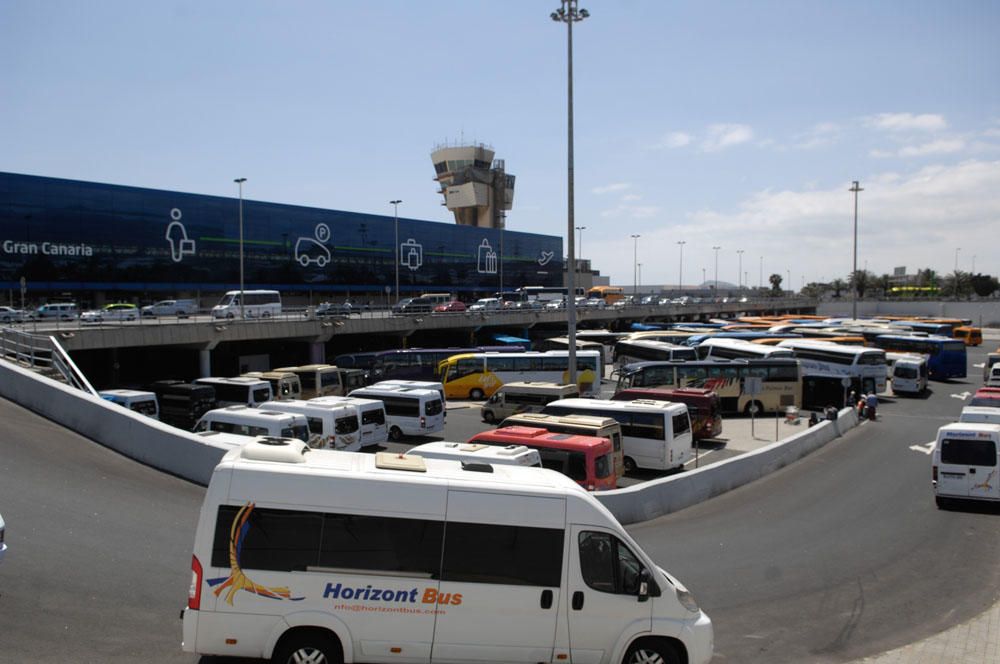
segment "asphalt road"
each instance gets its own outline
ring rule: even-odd
[[[971,369],[969,383],[932,384],[933,396],[882,405],[879,422],[866,424],[805,459],[765,479],[673,515],[629,528],[650,554],[689,586],[716,625],[716,662],[845,662],[923,638],[979,614],[997,600],[1000,586],[1000,516],[994,511],[937,511],[929,486],[929,456],[911,448],[931,441],[938,426],[956,417],[962,401],[950,396],[977,386],[981,370]],[[50,662],[196,662],[198,658],[181,652],[179,610],[186,600],[192,537],[204,489],[137,464],[9,403],[0,401],[0,509],[7,523],[8,556],[0,565],[0,660]],[[475,410],[449,417],[449,427],[472,426]],[[973,351],[971,363],[980,361],[985,351]]]

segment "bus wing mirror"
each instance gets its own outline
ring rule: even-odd
[[[640,573],[639,578],[637,596],[638,602],[646,602],[649,598],[649,588],[650,574],[647,569],[643,569]]]

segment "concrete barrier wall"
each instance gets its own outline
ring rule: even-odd
[[[213,470],[228,448],[141,415],[4,361],[0,361],[0,395],[120,453],[150,466],[206,486]],[[701,468],[627,488],[597,493],[597,497],[623,524],[645,521],[692,505],[743,485],[775,471],[812,452],[857,424],[857,415],[853,408],[841,409],[837,421],[825,421],[800,433],[752,452]]]
[[[825,421],[790,437],[749,453],[707,466],[627,488],[595,493],[598,500],[613,513],[621,523],[626,524],[649,520],[685,508],[726,492],[765,476],[803,457],[843,434],[858,423],[856,411],[851,408],[841,409],[837,421]]]
[[[0,361],[0,395],[103,445],[150,466],[206,486],[214,468],[229,448],[203,439],[195,435],[151,419],[109,402],[5,361]]]

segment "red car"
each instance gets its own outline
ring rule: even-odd
[[[466,311],[466,306],[463,302],[456,300],[452,300],[452,301],[438,305],[434,308],[434,312],[462,312]]]

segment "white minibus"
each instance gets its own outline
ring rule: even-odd
[[[974,406],[967,406],[962,409],[958,422],[965,423],[975,423],[1000,424],[1000,407]]]
[[[204,414],[194,427],[194,432],[209,431],[216,431],[246,436],[274,436],[294,438],[307,442],[312,438],[305,415],[262,410],[239,405],[211,410]]]
[[[309,365],[282,367],[274,370],[280,372],[288,372],[296,374],[300,380],[303,399],[307,399],[325,396],[346,396],[351,390],[363,387],[365,383],[365,371],[358,369],[342,369],[333,365],[325,364],[311,364]]]
[[[402,380],[391,379],[376,382],[371,385],[373,387],[381,386],[392,387],[405,387],[434,390],[440,393],[443,405],[447,405],[443,383],[434,381]],[[364,386],[355,386],[359,388]]]
[[[513,382],[505,384],[487,400],[480,410],[483,421],[491,424],[520,413],[540,413],[545,405],[553,401],[580,397],[577,385],[540,381],[530,382]]]
[[[1000,387],[1000,364],[994,364],[991,368],[988,376],[984,384],[989,387]]]
[[[356,406],[343,403],[318,403],[314,401],[290,400],[269,402],[261,405],[259,409],[290,413],[297,413],[305,416],[311,434],[320,440],[313,447],[346,451],[357,451],[361,449],[360,430],[360,420]]]
[[[382,387],[371,386],[353,391],[348,396],[379,400],[383,402],[387,421],[389,440],[398,441],[404,436],[429,436],[444,430],[444,406],[440,393],[435,390],[421,389],[405,387]]]
[[[255,407],[272,399],[272,390],[271,385],[268,381],[261,378],[243,377],[206,377],[196,379],[194,383],[214,387],[216,396],[216,406],[221,407],[232,405],[240,405]]]
[[[1000,501],[1000,482],[997,477],[1000,448],[1000,425],[980,423],[957,423],[944,426],[939,429],[932,457],[932,483],[938,508],[947,508],[955,500],[974,500],[995,502]]]
[[[624,471],[630,472],[638,468],[665,470],[682,467],[692,455],[693,435],[687,406],[682,403],[648,400],[620,401],[589,399],[567,399],[549,403],[543,410],[544,414],[567,415],[576,414],[612,418],[621,424]]]
[[[282,310],[282,305],[280,292],[272,290],[246,290],[242,291],[244,299],[242,308],[240,299],[241,290],[228,291],[211,311],[213,318],[225,318],[230,319],[243,317],[252,318],[268,318],[279,315]]]
[[[603,505],[568,478],[546,469],[494,464],[486,473],[481,465],[386,453],[371,454],[310,450],[298,440],[255,441],[225,454],[210,480],[195,529],[188,601],[182,613],[183,651],[203,655],[266,658],[279,664],[306,662],[680,662],[706,664],[713,655],[713,625],[684,586],[649,557]]]
[[[413,447],[406,451],[406,455],[417,455],[426,458],[445,459],[469,463],[512,465],[542,467],[541,459],[537,450],[529,448],[523,445],[508,445],[504,446],[473,443],[464,443],[441,441],[435,441]]]
[[[919,355],[907,354],[893,359],[892,364],[891,385],[894,394],[903,394],[918,395],[923,393],[927,387],[929,371],[926,357]],[[892,354],[887,353],[887,357]]]
[[[360,443],[362,447],[384,444],[388,437],[387,421],[384,404],[381,400],[346,397],[328,396],[309,399],[308,403],[325,404],[344,404],[352,406],[357,410],[360,423]]]
[[[102,398],[154,419],[159,419],[159,409],[156,394],[152,392],[124,389],[101,390],[99,394]]]

